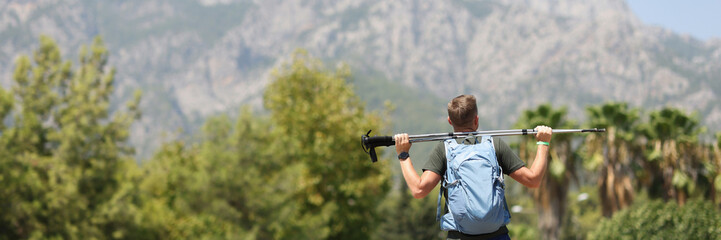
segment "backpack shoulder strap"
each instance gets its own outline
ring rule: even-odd
[[[488,135],[484,135],[482,136],[481,137],[481,142],[486,142],[486,141],[490,142],[492,147],[494,148],[494,153],[495,151],[495,149],[493,137]]]
[[[459,145],[455,139],[452,138],[444,140],[444,145],[446,149],[446,154],[449,147],[451,148],[455,148]]]
[[[441,201],[443,194],[448,182],[447,177],[449,165],[448,162],[450,159],[449,150],[457,148],[459,144],[454,140],[456,139],[447,139],[445,140],[444,141],[444,147],[446,160],[445,164],[446,168],[441,180],[441,186],[438,197],[437,202],[437,209],[436,220],[439,221],[442,215],[442,208]]]
[[[441,205],[441,199],[443,194],[444,188],[445,187],[441,187],[441,189],[440,189],[437,201],[437,208],[436,217],[436,221],[440,221],[441,219],[442,212]]]

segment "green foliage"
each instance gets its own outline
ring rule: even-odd
[[[672,197],[682,204],[688,194],[692,194],[696,191],[697,174],[694,172],[702,166],[703,153],[699,151],[700,147],[698,140],[699,135],[705,131],[704,127],[700,126],[697,114],[687,115],[681,110],[673,108],[665,108],[650,113],[648,122],[641,124],[639,132],[647,139],[645,155],[649,166],[645,170],[649,171],[655,182],[663,182],[662,189],[658,188],[659,184],[648,184],[652,194],[656,196],[662,196],[667,199]]]
[[[5,123],[4,123],[7,116],[11,111],[13,107],[14,103],[14,100],[12,92],[9,92],[0,87],[0,132],[1,134],[4,129],[5,131]]]
[[[643,124],[640,128],[641,134],[649,139],[656,140],[674,140],[678,142],[696,142],[698,134],[704,132],[705,128],[699,125],[699,118],[697,114],[688,115],[679,109],[673,108],[665,108],[660,110],[649,113],[649,119],[647,123]]]
[[[159,229],[162,236],[174,238],[227,238],[231,236],[250,239],[368,239],[374,228],[379,214],[374,210],[388,189],[388,173],[384,164],[371,165],[364,153],[358,150],[358,137],[364,129],[379,128],[380,116],[365,113],[364,108],[345,80],[349,73],[343,68],[334,73],[324,69],[319,61],[299,52],[290,63],[278,69],[265,95],[265,104],[270,112],[270,117],[256,117],[246,107],[234,125],[225,115],[209,119],[203,127],[195,145],[176,142],[166,144],[145,167],[147,175],[140,186],[145,221]]]
[[[440,224],[436,219],[437,197],[440,187],[436,187],[427,197],[420,199],[414,199],[404,183],[398,190],[391,191],[383,201],[379,205],[378,211],[382,213],[384,217],[380,221],[380,225],[376,232],[373,234],[372,239],[396,239],[400,240],[423,239],[445,239],[446,235],[440,228]]]
[[[539,239],[538,227],[525,224],[517,224],[513,223],[515,224],[510,224],[506,227],[509,229],[509,235],[513,238],[511,239],[526,240],[530,240]]]
[[[631,208],[620,212],[615,215],[610,219],[603,220],[600,224],[588,237],[590,239],[721,239],[721,211],[714,207],[713,204],[707,201],[691,201],[684,205],[680,206],[673,202],[666,203],[657,200],[646,203],[635,205]]]
[[[224,158],[210,161],[200,156],[205,147],[187,149],[181,142],[167,144],[156,154],[152,161],[145,166],[146,176],[139,185],[142,201],[143,221],[157,231],[153,238],[163,238],[167,237],[173,239],[226,238],[230,236],[241,236],[245,231],[239,227],[242,215],[237,208],[230,206],[234,197],[226,195],[233,189],[217,185],[218,178],[228,177],[228,171],[237,170],[233,168],[218,166],[223,160],[231,160],[225,164],[232,165],[237,164],[237,160]],[[226,180],[222,183],[237,183]],[[237,184],[245,183],[238,180]],[[224,143],[221,147],[228,146]]]
[[[511,222],[506,226],[509,230],[509,235],[514,239],[528,240],[539,239],[538,216],[535,205],[536,204],[534,199],[528,196],[528,189],[520,183],[515,181],[510,178],[505,178],[506,180],[505,194],[507,202],[511,212]]]
[[[561,234],[561,239],[585,239],[589,232],[593,231],[597,228],[599,219],[602,219],[601,204],[602,199],[598,195],[598,191],[596,191],[595,186],[586,185],[577,191],[568,194],[567,214],[564,218],[563,226],[563,231]]]
[[[619,102],[609,102],[604,104],[596,106],[590,106],[586,108],[586,111],[589,119],[587,124],[589,127],[600,128],[613,128],[618,129],[614,132],[616,137],[628,142],[632,141],[634,137],[634,132],[640,119],[640,110],[635,108],[629,108],[627,103]]]
[[[520,128],[525,128],[534,127],[540,125],[550,126],[554,128],[572,128],[577,125],[574,121],[567,119],[567,108],[565,107],[554,109],[552,105],[548,104],[542,104],[535,109],[525,110],[514,126]],[[568,140],[573,136],[566,134],[558,134],[553,136],[553,141],[566,141]]]
[[[554,128],[573,128],[576,124],[576,123],[567,119],[567,109],[563,107],[555,109],[549,104],[543,104],[534,109],[524,111],[521,116],[513,126],[517,128],[527,128],[541,125],[550,126]],[[564,176],[574,170],[571,160],[559,159],[558,155],[555,151],[558,147],[553,147],[550,153],[551,159],[548,164],[548,173],[557,181],[563,181]],[[554,145],[559,144],[570,147],[569,143],[572,135],[566,134],[555,134],[553,138]],[[526,149],[534,148],[535,141],[527,141],[535,136],[529,136],[524,143],[527,147]],[[527,154],[533,156],[536,154]]]
[[[707,171],[708,177],[710,184],[710,198],[716,200],[716,201],[721,200],[721,197],[719,197],[719,193],[721,193],[721,132],[716,132],[716,141],[715,145],[712,145],[711,148],[713,152],[710,161],[706,162],[705,166]]]
[[[122,238],[143,230],[135,222],[131,196],[133,185],[127,182],[135,167],[130,157],[132,150],[127,144],[129,124],[140,115],[137,108],[139,93],[126,111],[109,116],[107,108],[114,78],[114,70],[105,66],[107,62],[107,52],[100,38],[96,38],[91,47],[81,50],[78,69],[73,70],[70,61],[62,61],[60,51],[53,40],[43,36],[40,40],[40,48],[33,53],[33,62],[26,56],[18,58],[13,78],[14,86],[10,92],[0,88],[0,116],[3,121],[12,112],[14,117],[9,126],[0,126],[0,163],[2,174],[0,180],[0,204],[3,208],[0,218],[3,237],[14,238],[100,238],[104,236]]]
[[[581,153],[585,157],[584,166],[589,170],[598,173],[597,188],[603,215],[608,218],[615,212],[633,203],[634,191],[632,184],[633,168],[639,169],[639,161],[642,155],[639,142],[635,139],[640,118],[639,109],[631,108],[625,103],[608,102],[601,105],[587,107],[586,110],[589,117],[588,127],[606,128],[606,134],[587,134]],[[642,177],[641,173],[636,176]]]
[[[380,73],[368,73],[367,69],[352,77],[353,89],[357,95],[366,102],[369,109],[383,109],[389,112],[384,115],[391,119],[406,119],[398,122],[388,121],[384,123],[393,133],[421,133],[446,132],[452,131],[452,127],[446,121],[447,116],[446,105],[448,100],[411,88],[386,78]],[[420,142],[413,144],[411,155],[416,156],[429,156],[437,142]],[[419,167],[424,165],[428,157],[414,158],[414,166]],[[400,173],[400,165],[391,163],[393,173]],[[488,127],[485,119],[481,115],[480,128]],[[381,134],[375,128],[372,134]],[[390,153],[395,151],[387,151]]]
[[[549,155],[548,164],[539,188],[532,190],[533,198],[538,209],[538,221],[541,238],[550,239],[555,239],[559,237],[562,222],[565,214],[566,206],[566,199],[570,181],[574,178],[576,170],[576,156],[572,150],[571,135],[558,134],[553,136],[552,146],[549,151]],[[543,104],[534,109],[524,111],[520,118],[514,125],[518,128],[526,128],[530,126],[546,125],[555,128],[573,128],[576,124],[572,121],[567,119],[565,106],[556,110],[549,104]],[[524,137],[520,144],[520,157],[523,159],[533,159],[536,155],[535,151],[531,151],[531,149],[536,149],[535,139],[531,140],[531,137]],[[533,162],[528,164],[529,168]]]
[[[348,67],[342,67],[333,72],[326,71],[320,61],[310,58],[304,51],[297,51],[293,56],[293,61],[274,72],[275,80],[268,87],[264,96],[264,104],[271,112],[271,117],[278,140],[273,146],[278,146],[275,157],[286,160],[284,164],[293,170],[293,174],[288,174],[288,180],[296,183],[291,202],[293,208],[287,209],[287,219],[294,219],[275,237],[280,238],[296,238],[302,235],[310,238],[355,239],[367,239],[372,232],[374,224],[378,217],[376,213],[371,211],[384,196],[388,188],[388,173],[383,164],[370,164],[364,152],[358,150],[358,133],[366,129],[378,129],[380,124],[379,116],[365,113],[364,107],[345,81],[349,77]]]

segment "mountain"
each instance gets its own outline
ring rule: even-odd
[[[360,96],[377,109],[386,100],[393,100],[398,115],[413,115],[413,123],[397,123],[396,130],[448,130],[443,122],[446,100],[463,93],[472,93],[478,97],[485,128],[508,128],[522,111],[545,102],[568,107],[572,118],[584,119],[584,106],[609,101],[625,101],[635,106],[651,109],[670,106],[698,112],[703,123],[713,131],[721,130],[721,105],[717,104],[721,93],[721,39],[703,41],[658,27],[644,25],[622,0],[564,0],[514,1],[508,0],[390,1],[368,0],[160,0],[154,1],[28,0],[20,1],[0,0],[0,85],[10,87],[15,56],[29,54],[37,45],[37,36],[44,33],[56,40],[66,56],[74,59],[80,46],[91,42],[92,37],[101,34],[111,52],[109,65],[117,67],[117,106],[130,97],[135,89],[143,89],[143,117],[133,128],[132,140],[145,157],[162,141],[184,136],[196,129],[206,116],[224,112],[234,113],[244,103],[261,110],[263,89],[271,77],[271,69],[285,61],[296,48],[304,48],[330,65],[345,61],[353,70],[354,82]]]

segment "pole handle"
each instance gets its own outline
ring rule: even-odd
[[[395,140],[394,142],[393,136],[377,136],[369,137],[366,135],[363,140],[365,145],[368,146],[376,147],[381,146],[391,146],[395,145]]]
[[[396,144],[392,136],[376,136],[370,137],[369,135],[371,131],[370,129],[366,134],[361,136],[361,144],[364,151],[370,155],[372,162],[377,162],[377,155],[374,147],[383,146],[391,146]]]

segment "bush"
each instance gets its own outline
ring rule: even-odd
[[[629,209],[617,213],[610,219],[604,219],[599,226],[599,227],[589,234],[589,239],[721,239],[721,212],[711,202],[705,201],[690,201],[682,207],[673,202],[669,203],[665,203],[657,200],[643,204],[636,205]]]

